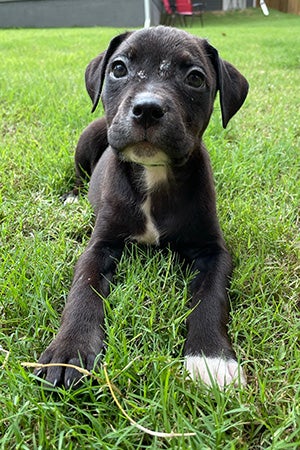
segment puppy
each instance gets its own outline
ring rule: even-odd
[[[76,153],[77,182],[73,194],[78,194],[84,175],[91,175],[89,199],[95,210],[96,222],[89,244],[77,263],[69,297],[63,313],[61,326],[56,337],[39,359],[40,363],[66,363],[83,366],[89,370],[93,368],[95,359],[105,346],[104,316],[102,298],[108,296],[110,283],[126,242],[130,241],[162,247],[169,246],[190,264],[196,273],[190,287],[191,299],[191,311],[187,320],[187,336],[184,349],[185,368],[192,379],[201,378],[208,386],[215,382],[221,387],[230,383],[245,384],[245,376],[238,363],[227,334],[229,309],[227,293],[231,271],[231,259],[224,242],[217,217],[214,186],[209,157],[202,141],[202,136],[210,120],[216,95],[219,90],[223,127],[243,104],[248,92],[248,84],[245,78],[229,63],[220,58],[217,51],[206,40],[195,37],[181,30],[161,26],[122,34],[112,39],[107,50],[92,61],[86,70],[86,87],[96,109],[101,95],[106,117],[95,121],[81,134]],[[75,369],[60,366],[39,369],[36,373],[54,385],[70,386],[81,377]]]

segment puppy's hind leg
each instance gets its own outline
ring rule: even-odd
[[[94,120],[83,132],[78,141],[75,152],[75,187],[70,191],[62,196],[62,201],[65,203],[73,203],[83,189],[85,184],[89,179],[98,161],[108,145],[106,119],[105,117]]]

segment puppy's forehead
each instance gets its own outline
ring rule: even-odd
[[[171,62],[177,62],[189,64],[200,60],[205,61],[205,46],[206,40],[197,38],[181,30],[160,26],[152,28],[144,29],[133,33],[121,44],[117,53],[126,55],[129,59],[134,61],[137,57],[140,61],[142,60],[149,61],[153,64],[157,63],[162,65],[162,61],[166,65]]]

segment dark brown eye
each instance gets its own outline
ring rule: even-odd
[[[188,85],[193,88],[199,88],[203,86],[205,82],[205,78],[203,73],[198,70],[193,69],[193,70],[190,71],[185,80]]]
[[[115,61],[112,67],[112,73],[115,78],[121,78],[126,76],[128,72],[127,68],[123,61]]]

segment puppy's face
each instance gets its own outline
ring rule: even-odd
[[[108,129],[108,141],[111,146],[122,158],[145,165],[182,165],[187,160],[200,139],[207,125],[213,109],[213,104],[217,89],[215,72],[207,53],[208,45],[206,41],[194,37],[182,31],[161,27],[153,29],[142,30],[129,35],[111,56],[107,64],[102,99],[105,110]]]

